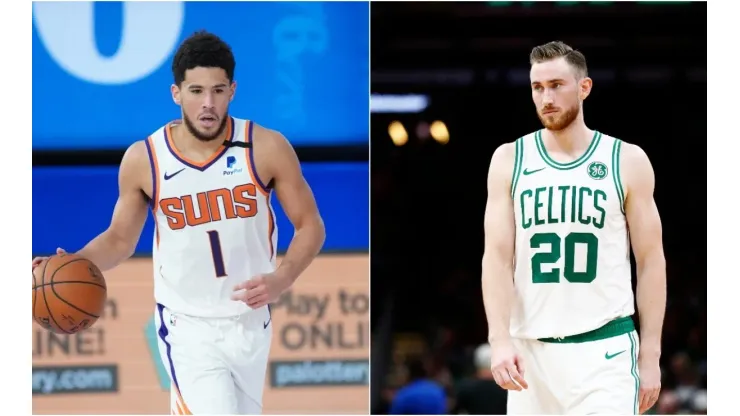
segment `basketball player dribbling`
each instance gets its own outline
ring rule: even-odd
[[[122,159],[119,175],[120,193],[109,228],[76,253],[92,261],[102,270],[112,269],[133,254],[150,209],[156,224],[153,246],[155,310],[161,357],[172,381],[171,408],[172,414],[259,414],[262,410],[262,397],[272,333],[269,303],[275,301],[311,263],[324,243],[325,230],[311,190],[306,182],[293,148],[280,133],[229,115],[228,110],[235,93],[235,59],[229,46],[212,33],[200,32],[185,40],[176,52],[172,66],[175,84],[171,86],[172,98],[181,108],[182,121],[165,124],[147,139],[131,145]],[[277,230],[270,201],[275,193],[296,231],[280,265],[276,267]],[[34,268],[44,259],[39,257],[33,261]]]
[[[485,249],[482,264],[482,287],[492,349],[491,369],[497,384],[509,391],[507,414],[641,414],[656,402],[661,386],[659,361],[666,296],[665,262],[662,244],[662,226],[654,199],[654,172],[646,154],[638,147],[588,128],[584,122],[583,103],[592,89],[584,55],[559,41],[535,47],[531,53],[531,91],[536,110],[544,128],[498,148],[492,157],[488,178],[488,196],[485,217]],[[640,338],[631,317],[635,313],[630,267],[630,241],[637,265],[636,303],[639,310]]]

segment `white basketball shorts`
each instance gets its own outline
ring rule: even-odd
[[[581,415],[596,414],[637,415],[639,380],[637,361],[639,350],[637,331],[632,331],[608,338],[585,342],[563,343],[554,343],[535,340],[514,339],[514,346],[523,358],[525,371],[524,378],[530,388],[520,391],[508,391],[507,414],[577,414]]]
[[[157,325],[159,352],[163,363],[171,379],[171,414],[195,414],[262,414],[262,399],[272,334],[270,311],[268,306],[238,316],[227,318],[203,318],[174,313],[164,305],[157,304],[155,320]]]

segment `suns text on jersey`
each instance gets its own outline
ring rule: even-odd
[[[173,230],[183,229],[187,226],[192,227],[218,221],[239,218],[248,218],[253,217],[257,214],[258,206],[256,197],[257,191],[255,184],[243,184],[230,189],[224,188],[201,192],[194,195],[187,195],[162,199],[159,203],[159,208],[166,217],[169,228]]]
[[[540,187],[532,189],[524,189],[519,195],[519,204],[521,211],[521,226],[525,229],[539,225],[563,223],[567,222],[593,226],[599,230],[605,226],[607,193],[602,190],[583,186],[567,185]]]

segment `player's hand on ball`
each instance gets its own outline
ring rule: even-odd
[[[32,270],[33,270],[40,264],[45,260],[49,258],[50,257],[35,257],[32,262]],[[66,253],[66,251],[60,248],[57,248],[56,253],[58,255]]]
[[[520,391],[528,388],[528,384],[524,379],[524,365],[522,357],[516,351],[510,342],[492,343],[491,355],[492,353],[491,364],[491,369],[494,379],[499,386],[507,390],[511,390]]]
[[[250,308],[257,309],[277,300],[284,290],[288,287],[282,279],[277,275],[273,273],[269,273],[255,276],[251,279],[236,285],[231,299],[245,302]]]
[[[642,414],[651,408],[657,401],[659,397],[661,388],[661,371],[658,359],[646,359],[640,358],[638,362],[640,380],[639,397],[639,414]]]

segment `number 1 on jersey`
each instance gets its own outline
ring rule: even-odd
[[[224,262],[222,250],[219,236],[217,231],[213,230],[207,232],[210,242],[215,271],[218,278],[225,277],[226,275]]]

